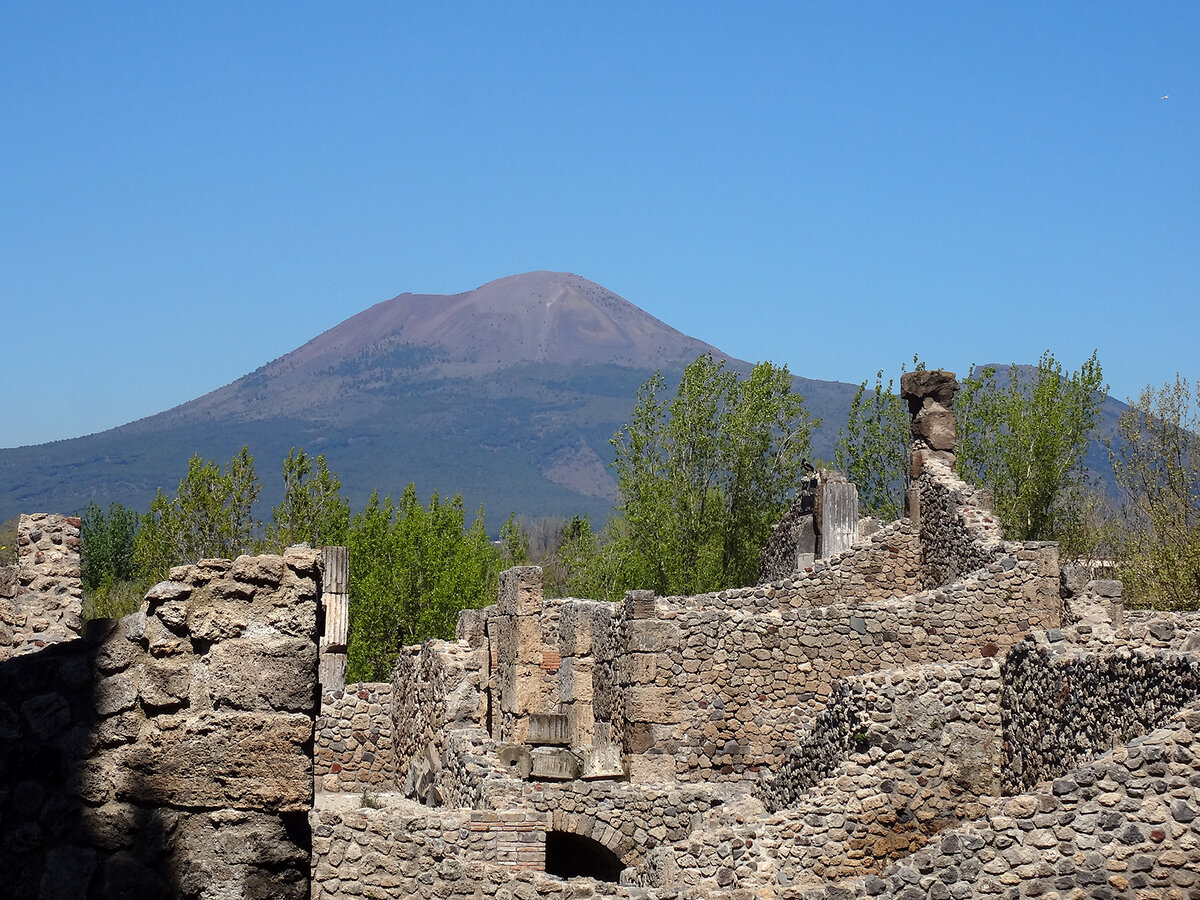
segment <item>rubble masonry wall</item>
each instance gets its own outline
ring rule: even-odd
[[[18,561],[16,565],[0,567],[0,660],[35,651],[48,645],[77,637],[82,628],[82,591],[80,581],[80,518],[38,513],[19,516],[17,535]]]

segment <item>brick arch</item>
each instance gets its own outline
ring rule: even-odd
[[[568,833],[591,839],[602,845],[615,854],[625,867],[633,866],[642,860],[642,852],[632,838],[618,830],[612,825],[587,814],[568,813],[557,811],[551,815],[547,825],[547,830]]]

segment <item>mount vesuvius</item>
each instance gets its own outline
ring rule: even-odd
[[[674,329],[601,286],[571,273],[535,272],[503,278],[458,295],[404,294],[374,305],[233,383],[162,413],[86,437],[0,451],[0,520],[24,511],[78,512],[89,500],[146,508],[159,485],[172,494],[193,452],[223,463],[247,443],[264,486],[260,514],[267,517],[281,490],[279,464],[292,446],[324,454],[357,509],[373,489],[396,496],[413,480],[420,495],[462,493],[469,512],[484,504],[492,530],[512,511],[532,516],[588,513],[601,525],[616,497],[608,439],[631,415],[637,388],[657,369],[671,382],[688,363],[707,350],[744,373],[751,366]],[[814,453],[827,458],[856,388],[850,384],[795,378],[811,412],[827,423],[815,438]]]

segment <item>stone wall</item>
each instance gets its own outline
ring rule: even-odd
[[[471,647],[468,642],[427,641],[423,646],[405,648],[392,673],[392,728],[395,762],[395,785],[404,795],[433,806],[445,804],[468,807],[475,805],[480,789],[480,782],[491,770],[491,764],[474,765],[469,747],[472,741],[484,741],[487,716],[487,649]],[[460,732],[475,732],[463,742]]]
[[[920,538],[924,549],[925,587],[931,587],[951,583],[991,564],[1005,552],[1001,527],[990,511],[990,503],[986,494],[969,486],[955,475],[953,469],[940,459],[927,459],[920,475],[914,482],[920,505]]]
[[[316,616],[320,569],[316,551],[292,549],[286,555],[208,561],[171,570],[171,579],[152,588],[143,610],[124,619],[91,621],[85,639],[63,642],[0,664],[0,765],[6,787],[0,794],[0,858],[7,897],[168,898],[300,898],[308,896],[309,840],[306,815],[313,798],[311,744],[316,702]]]
[[[352,792],[392,790],[395,779],[395,755],[393,751],[392,688],[391,683],[362,683],[348,685],[343,689],[323,693],[314,732],[314,772],[319,790],[334,792]]]
[[[1061,623],[1062,607],[1057,588],[1057,557],[1053,549],[1030,543],[966,580],[904,598],[879,602],[790,609],[767,615],[663,606],[680,644],[666,649],[657,666],[653,687],[678,710],[670,726],[656,730],[655,745],[675,757],[677,777],[684,779],[739,777],[778,762],[784,750],[798,741],[827,702],[837,679],[884,669],[993,656],[1017,642],[1032,628],[1053,627]]]
[[[878,875],[804,893],[806,900],[850,900],[867,897],[889,900],[955,897],[965,900],[1006,897],[1188,898],[1200,892],[1200,769],[1195,748],[1200,744],[1200,710],[1195,703],[1175,715],[1164,726],[1077,769],[1068,776],[1039,784],[1033,792],[996,800],[977,822],[947,831],[927,847]]]
[[[48,645],[77,637],[82,628],[82,593],[80,581],[80,522],[78,518],[39,513],[19,516],[17,537],[18,561],[14,566],[0,567],[0,661],[22,654],[36,651]]]
[[[1056,778],[1118,745],[1158,727],[1173,714],[1200,697],[1200,656],[1122,646],[1099,651],[1067,643],[1061,630],[1033,635],[1013,648],[1005,659],[1005,789],[1010,793],[1029,789],[1039,782]]]

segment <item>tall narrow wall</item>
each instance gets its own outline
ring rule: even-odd
[[[35,651],[48,645],[77,637],[82,627],[82,593],[80,581],[80,519],[66,516],[39,513],[19,516],[17,537],[19,559],[15,566],[0,567],[0,660]]]

